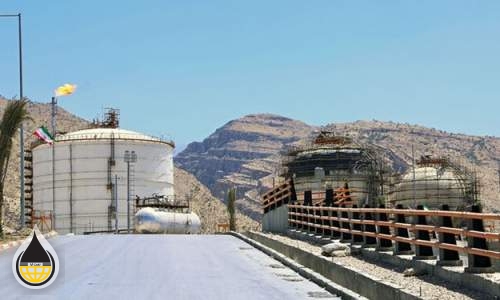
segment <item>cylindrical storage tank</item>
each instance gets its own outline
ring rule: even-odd
[[[468,187],[467,180],[457,173],[453,168],[437,166],[418,166],[414,171],[411,169],[401,177],[401,181],[396,184],[393,192],[391,201],[394,206],[400,204],[406,207],[410,207],[414,208],[418,205],[423,205],[430,209],[440,209],[442,204],[447,204],[453,210],[462,210],[468,205],[471,200],[467,198],[466,191]]]
[[[133,229],[134,201],[136,195],[141,197],[150,196],[154,193],[169,196],[174,196],[173,155],[174,144],[170,141],[165,141],[135,132],[116,128],[98,128],[78,131],[57,137],[56,143],[52,146],[47,144],[39,145],[33,149],[33,202],[34,210],[54,212],[54,229],[62,234],[71,232],[79,234],[88,231],[115,230],[115,219],[114,208],[117,203],[118,229],[127,229],[127,174],[129,174],[131,195],[130,212],[130,222]],[[127,164],[124,160],[125,151],[135,151],[137,161],[130,163],[130,173],[127,172]],[[55,187],[55,199],[53,195],[53,187]]]
[[[153,208],[147,207],[139,210],[135,216],[135,231],[139,233],[158,233],[181,234],[196,234],[200,233],[201,227],[201,223],[199,217],[192,212],[186,213],[171,211],[165,211]]]
[[[294,180],[295,191],[297,192],[299,201],[303,199],[303,192],[308,191],[313,191],[313,198],[318,198],[314,193],[320,193],[320,199],[327,188],[331,188],[335,190],[339,188],[343,188],[347,182],[352,199],[357,205],[361,206],[366,203],[374,205],[375,201],[375,197],[378,192],[377,188],[380,184],[379,180],[370,169],[366,162],[365,153],[363,148],[350,148],[326,147],[299,151],[287,165],[289,174]]]

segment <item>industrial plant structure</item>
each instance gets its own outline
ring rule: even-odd
[[[134,210],[132,200],[127,207],[127,199],[134,198],[136,194],[143,196],[157,194],[174,197],[173,155],[174,143],[136,132],[118,128],[117,114],[112,112],[106,122],[101,122],[99,127],[69,133],[55,137],[56,141],[53,145],[41,144],[32,149],[32,197],[27,205],[31,205],[32,212],[51,212],[53,229],[61,233],[81,233],[91,231],[101,231],[127,228],[133,220]],[[134,164],[125,158],[133,152],[137,158]]]
[[[285,181],[262,195],[263,218],[262,225],[264,231],[285,232],[289,225],[288,210],[285,204],[297,204],[306,206],[353,207],[368,207],[407,208],[417,209],[471,211],[473,205],[479,204],[479,185],[474,172],[445,158],[435,158],[424,156],[402,174],[392,172],[387,162],[390,154],[394,158],[394,154],[386,153],[385,149],[372,145],[356,142],[345,136],[337,136],[330,132],[321,132],[309,145],[292,149],[286,153],[282,166]]]
[[[395,206],[398,205],[414,208],[418,205],[422,205],[429,209],[440,209],[443,204],[448,205],[449,209],[465,211],[469,210],[470,206],[478,203],[479,188],[477,179],[475,173],[460,165],[446,158],[434,158],[430,156],[424,156],[416,162],[416,166],[410,168],[403,174],[395,180],[390,192],[388,194],[390,203]]]
[[[201,222],[199,217],[190,210],[190,204],[188,199],[181,201],[177,199],[160,195],[154,195],[147,197],[142,198],[138,197],[135,200],[135,207],[138,211],[135,215],[135,232],[152,234],[156,233],[179,234],[198,234],[201,230]]]
[[[348,205],[355,204],[359,206],[366,205],[374,206],[385,200],[379,196],[384,195],[385,177],[387,168],[378,150],[371,146],[355,142],[349,137],[335,135],[331,132],[322,131],[311,144],[304,147],[291,149],[287,154],[283,163],[285,177],[292,180],[297,197],[297,201],[306,205],[314,205],[323,204],[330,205],[335,204],[340,205],[344,204]]]

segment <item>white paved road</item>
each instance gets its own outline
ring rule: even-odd
[[[12,273],[11,264],[15,249],[0,253],[0,299],[114,299],[118,300],[133,299],[210,299],[218,300],[229,299],[278,300],[333,298],[329,293],[237,238],[225,235],[102,235],[98,236],[64,236],[48,239],[58,253],[62,265],[56,282],[42,290],[28,290],[17,283]],[[29,297],[42,294],[46,296]]]

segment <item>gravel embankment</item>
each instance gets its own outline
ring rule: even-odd
[[[422,275],[418,276],[404,277],[401,270],[397,270],[389,265],[383,267],[370,263],[355,256],[350,256],[346,257],[336,257],[332,258],[334,262],[347,267],[391,283],[399,286],[406,290],[419,294],[424,299],[456,300],[459,299],[492,299],[491,297],[468,289],[464,289],[463,287],[445,282],[429,275]],[[271,238],[310,252],[319,256],[321,255],[321,247],[303,241],[290,238],[286,236],[266,233],[265,235]],[[499,274],[486,274],[484,276],[496,276]]]

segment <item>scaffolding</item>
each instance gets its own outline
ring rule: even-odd
[[[441,205],[445,204],[456,210],[463,210],[467,211],[472,205],[479,204],[480,188],[476,172],[446,157],[432,157],[427,155],[422,157],[416,161],[416,167],[404,175],[396,176],[392,182],[391,188],[388,194],[390,205],[400,204],[406,207],[410,207],[414,208],[418,205],[425,205],[429,208],[434,209],[439,209]]]
[[[349,137],[336,135],[332,132],[323,131],[309,143],[303,146],[289,148],[282,156],[282,168],[281,173],[283,177],[293,179],[296,184],[298,201],[304,201],[304,193],[311,191],[314,204],[321,204],[324,198],[325,190],[331,188],[337,189],[344,188],[346,184],[350,187],[350,201],[345,204],[372,205],[377,205],[381,200],[387,188],[386,178],[390,171],[384,149],[373,145],[359,143]]]
[[[164,210],[180,212],[189,212],[190,208],[190,202],[188,198],[184,200],[180,200],[173,196],[168,196],[157,194],[153,194],[152,196],[144,197],[142,198],[136,195],[135,202],[135,209],[136,213],[140,209],[148,207],[155,208],[159,208]]]
[[[33,210],[32,217],[32,224],[31,228],[33,228],[35,224],[38,228],[42,233],[46,232],[49,232],[53,230],[53,215],[52,211]]]
[[[90,128],[118,128],[119,126],[119,122],[120,110],[115,108],[105,108],[105,112],[103,113],[103,117],[101,122],[98,118],[94,119],[90,125]]]

